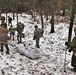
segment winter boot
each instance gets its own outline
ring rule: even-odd
[[[6,54],[9,54],[9,51],[7,51]]]
[[[76,72],[76,67],[74,67],[74,72]]]

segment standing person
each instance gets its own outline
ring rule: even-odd
[[[4,21],[1,22],[1,27],[7,28],[7,23]]]
[[[12,27],[12,19],[9,15],[8,18],[8,26],[11,24]]]
[[[9,54],[9,49],[7,41],[9,40],[8,33],[7,29],[3,27],[0,29],[0,37],[1,49],[2,55],[3,53],[3,47],[4,45],[7,50],[7,52],[5,53]]]
[[[69,45],[71,46],[69,50],[69,52],[73,51],[71,62],[71,66],[75,67],[74,68],[75,73],[76,71],[76,28],[74,28],[75,36],[72,40],[71,44]]]
[[[24,28],[24,23],[23,25],[20,21],[17,25],[17,33],[18,31],[17,37],[18,43],[21,43],[22,41],[22,32]]]
[[[5,16],[2,15],[1,17],[1,21],[5,21]]]
[[[15,29],[15,27],[14,29],[11,25],[9,29],[10,35],[10,40],[12,36],[13,37],[13,41],[14,41]]]
[[[39,48],[39,43],[40,39],[43,35],[43,30],[37,27],[39,26],[35,25],[34,27],[35,27],[34,33],[34,37],[33,40],[36,40],[36,47]]]

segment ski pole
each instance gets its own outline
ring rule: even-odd
[[[66,57],[68,46],[65,50],[65,54],[64,65],[64,72],[66,72]],[[65,45],[68,45],[68,42],[65,42]]]
[[[64,72],[66,72],[66,51],[65,49],[65,54],[64,65]]]

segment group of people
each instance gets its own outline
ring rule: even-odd
[[[1,52],[2,56],[3,54],[3,50],[4,46],[3,48],[4,45],[7,51],[6,50],[6,54],[10,54],[9,53],[8,40],[13,38],[13,42],[15,38],[14,35],[15,37],[15,31],[17,31],[17,37],[18,43],[21,43],[22,41],[22,32],[24,28],[24,24],[20,22],[18,23],[16,28],[15,29],[12,25],[12,19],[9,15],[8,18],[8,25],[5,21],[5,17],[3,16],[1,16],[1,20],[0,31],[0,40]],[[11,36],[8,36],[8,32],[10,35]],[[9,30],[8,28],[9,25]]]
[[[7,27],[7,23],[5,21],[5,16],[2,15],[1,18],[1,28],[3,25],[6,29]],[[12,19],[9,15],[8,18],[8,25],[12,26]]]
[[[18,35],[17,33],[17,37],[18,43],[21,43],[22,41],[22,32],[24,28],[24,24],[20,22],[17,24],[17,28],[13,28],[12,24],[12,20],[11,17],[8,17],[9,22],[8,25],[10,25],[9,31],[7,28],[7,23],[5,22],[5,18],[3,15],[1,18],[1,24],[0,33],[0,37],[1,51],[2,55],[3,53],[3,46],[4,44],[7,50],[6,53],[9,54],[9,49],[7,41],[13,37],[13,42],[14,40],[15,31],[17,31]],[[75,36],[70,44],[70,47],[69,52],[73,51],[72,59],[71,64],[74,68],[75,73],[76,71],[76,27],[74,28]],[[44,30],[37,27],[39,26],[35,25],[34,27],[35,27],[33,40],[37,41],[36,42],[36,47],[39,48],[40,48],[39,43],[40,38],[44,35],[43,34]],[[10,32],[10,37],[8,36],[8,32]]]
[[[7,52],[5,53],[9,54],[9,49],[7,41],[8,41],[8,40],[13,38],[13,42],[15,38],[14,35],[15,37],[15,31],[17,31],[17,38],[18,44],[22,42],[22,37],[24,36],[22,32],[24,29],[24,24],[20,22],[18,22],[17,26],[15,29],[12,25],[12,19],[9,15],[8,18],[8,26],[10,26],[8,31],[7,24],[5,21],[5,17],[3,16],[1,16],[1,22],[0,33],[0,37],[1,49],[2,55],[3,53],[3,46],[4,44],[7,50]],[[38,28],[38,26],[37,25],[33,26],[35,27],[34,33],[34,37],[33,40],[36,40],[36,47],[39,48],[39,41],[40,39],[43,35],[43,29]],[[10,35],[11,36],[8,36],[8,32]]]
[[[5,21],[5,17],[3,16],[1,16],[1,22],[0,35],[1,51],[3,54],[3,46],[4,44],[7,50],[7,52],[5,53],[9,54],[9,49],[7,41],[8,41],[8,40],[13,38],[13,42],[15,39],[15,31],[17,31],[17,38],[18,44],[22,42],[22,37],[25,35],[21,32],[24,30],[24,24],[20,22],[18,22],[17,26],[15,29],[12,25],[12,19],[9,15],[8,18],[8,26],[10,26],[8,31],[7,24]],[[33,40],[36,40],[36,47],[39,48],[39,41],[40,39],[43,35],[43,29],[38,28],[38,26],[37,25],[33,26],[35,27]],[[8,36],[8,32],[10,35],[11,36]]]

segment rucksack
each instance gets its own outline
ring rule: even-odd
[[[39,38],[43,37],[43,29],[38,28],[37,31],[37,35]]]
[[[21,23],[17,25],[17,30],[20,34],[22,32],[24,28],[24,24]]]

